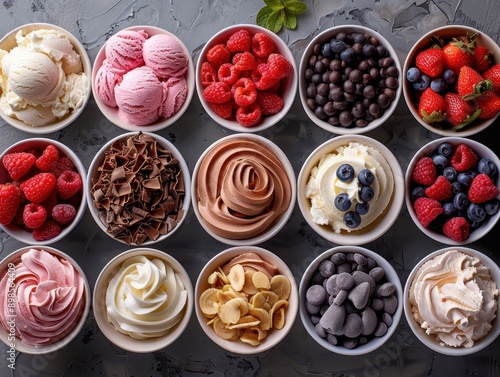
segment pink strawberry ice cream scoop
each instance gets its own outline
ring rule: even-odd
[[[186,73],[188,66],[188,58],[181,45],[173,36],[162,34],[158,34],[152,36],[145,41],[143,48],[143,54],[145,65],[153,69],[154,72],[161,78],[166,79],[173,76],[175,77],[183,75]]]
[[[69,261],[43,250],[33,248],[22,254],[20,258],[9,264],[9,268],[0,280],[0,321],[5,329],[9,331],[8,321],[15,317],[16,327],[16,335],[22,342],[32,345],[43,345],[52,344],[63,338],[72,331],[79,321],[85,306],[85,284],[83,278]],[[12,293],[15,298],[15,308],[12,307]]]
[[[96,93],[103,103],[107,105],[107,106],[116,107],[117,105],[115,97],[115,86],[120,83],[123,79],[122,74],[116,73],[112,66],[106,58],[102,65],[97,72],[95,80],[96,80],[95,86],[97,93]]]
[[[132,70],[126,73],[123,77],[123,81],[115,87],[115,97],[119,110],[119,114],[127,121],[132,124],[140,126],[151,124],[159,118],[159,108],[163,100],[163,86],[151,68],[143,66]]]
[[[179,77],[170,77],[167,81],[163,83],[164,89],[164,100],[161,106],[160,111],[160,116],[164,118],[169,118],[179,111],[186,99],[188,92],[187,83],[185,78],[183,76]]]
[[[106,57],[110,63],[115,69],[127,71],[138,67],[144,65],[143,52],[143,45],[149,35],[144,31],[123,30],[112,36],[107,42],[105,49]]]

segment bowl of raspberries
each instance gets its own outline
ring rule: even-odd
[[[498,170],[500,166],[500,160],[496,154],[483,144],[467,138],[455,137],[444,137],[432,141],[422,147],[412,158],[407,168],[405,180],[406,189],[405,198],[408,210],[414,222],[421,231],[433,239],[442,243],[452,245],[464,245],[478,240],[488,233],[496,224],[500,216],[500,196],[499,192],[500,182]]]
[[[202,49],[196,65],[196,88],[202,105],[211,118],[224,127],[237,132],[259,132],[272,126],[278,122],[286,115],[294,100],[297,86],[296,66],[291,52],[283,40],[268,30],[259,26],[248,24],[237,24],[224,29],[211,38]]]
[[[465,137],[473,135],[485,129],[497,119],[500,111],[500,47],[486,34],[471,27],[460,25],[449,25],[432,30],[420,38],[411,49],[404,63],[404,80],[403,89],[404,97],[411,113],[420,124],[432,132],[444,136],[453,136],[458,133]]]
[[[83,185],[86,175],[84,166],[72,150],[60,142],[45,138],[31,138],[16,143],[6,150],[0,156],[0,227],[8,234],[20,242],[32,245],[46,245],[56,242],[64,237],[78,224],[86,209],[86,203],[83,193]]]

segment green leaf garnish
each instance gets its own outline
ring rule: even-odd
[[[301,0],[264,0],[265,6],[260,9],[257,15],[256,20],[257,25],[265,28],[275,33],[279,32],[283,26],[289,29],[295,29],[297,26],[297,15],[303,12],[307,9],[307,5]]]
[[[264,2],[267,6],[273,10],[279,10],[284,8],[284,6],[280,0],[264,0]]]
[[[307,5],[306,4],[299,0],[283,0],[284,2],[283,4],[287,11],[291,13],[296,15],[301,13],[305,11],[307,7]]]

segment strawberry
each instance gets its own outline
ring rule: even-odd
[[[224,119],[229,119],[232,117],[233,105],[232,101],[228,101],[226,102],[221,104],[213,103],[209,102],[208,104],[211,109],[218,115]]]
[[[494,89],[495,93],[500,95],[500,64],[496,64],[492,66],[482,74],[482,77],[491,81],[493,86],[493,91]]]
[[[285,78],[293,72],[293,68],[291,64],[285,57],[280,54],[276,53],[271,53],[268,58],[267,63],[269,66],[268,74],[271,78],[278,79]]]
[[[37,241],[44,241],[49,240],[57,236],[61,233],[61,227],[54,221],[49,219],[44,222],[41,226],[33,230],[32,235],[33,239]]]
[[[18,180],[24,176],[31,169],[35,162],[36,158],[33,154],[26,152],[15,152],[3,155],[2,162],[4,166],[13,180]]]
[[[201,81],[202,87],[205,88],[211,84],[215,82],[217,82],[217,73],[215,69],[210,62],[203,62],[201,66],[201,73],[200,71]]]
[[[431,222],[444,212],[441,204],[437,200],[430,198],[424,197],[420,197],[414,201],[414,208],[418,220],[423,227],[428,227]]]
[[[74,219],[76,214],[76,210],[74,206],[70,204],[57,204],[52,210],[52,217],[54,221],[60,225],[62,225],[66,224],[70,222]]]
[[[275,93],[263,91],[264,92],[259,92],[257,98],[257,102],[261,108],[262,112],[262,115],[270,115],[278,113],[283,107],[283,101],[281,97]]]
[[[40,203],[44,201],[51,193],[55,186],[56,180],[55,176],[51,173],[45,172],[41,172],[26,180],[21,183],[20,187],[23,193],[28,200],[34,203]]]
[[[463,128],[469,124],[476,119],[481,111],[480,109],[477,109],[473,102],[465,100],[457,94],[452,92],[447,92],[444,98],[446,103],[446,116],[448,121],[452,126],[453,130],[459,130]]]
[[[249,52],[245,51],[245,52],[235,54],[232,59],[232,62],[239,71],[249,71],[253,70],[258,67],[257,66],[257,62],[254,56]]]
[[[41,226],[45,222],[47,215],[46,209],[42,205],[33,203],[29,203],[24,206],[23,213],[23,222],[27,227],[31,229],[35,229]]]
[[[475,47],[475,42],[476,34],[470,37],[464,36],[458,38],[454,38],[444,46],[443,50],[444,56],[445,66],[450,69],[457,74],[463,66],[471,66],[474,60],[473,55],[473,50]]]
[[[64,172],[57,178],[56,185],[57,192],[62,199],[65,200],[70,198],[78,192],[82,187],[83,183],[80,175],[78,172],[70,171],[69,170]]]
[[[236,82],[240,77],[240,73],[239,72],[233,64],[229,63],[223,63],[219,68],[217,72],[217,75],[218,81],[223,82],[230,86]]]
[[[13,220],[16,215],[19,206],[21,202],[21,193],[18,187],[9,183],[4,184],[0,184],[0,224],[7,225]]]
[[[477,204],[482,203],[495,198],[499,195],[499,190],[498,188],[487,174],[482,173],[475,176],[467,193],[469,200],[473,203]]]
[[[436,167],[431,157],[423,157],[418,160],[412,173],[411,178],[414,182],[422,185],[429,186],[433,184],[436,179]]]
[[[468,66],[463,66],[460,70],[458,74],[457,83],[457,93],[463,98],[467,100],[471,100],[477,98],[481,96],[486,92],[493,88],[492,82],[489,80],[484,80],[478,72]]]
[[[207,60],[212,64],[215,69],[218,69],[221,65],[230,61],[231,54],[227,48],[225,44],[221,43],[214,46],[209,49],[206,55]]]
[[[242,29],[233,33],[229,38],[226,43],[227,48],[231,53],[238,52],[250,51],[251,47],[251,39],[249,31],[244,29]]]
[[[485,71],[490,67],[493,54],[492,52],[488,50],[485,46],[479,45],[474,48],[473,53],[473,59],[472,68],[481,74]]]
[[[452,189],[450,181],[441,175],[437,177],[437,178],[433,184],[425,189],[425,195],[430,198],[440,201],[446,200],[452,196]]]
[[[231,98],[231,94],[230,87],[226,83],[220,82],[215,82],[210,85],[203,90],[203,96],[208,102],[217,103],[223,103],[229,101]]]
[[[35,161],[36,166],[42,171],[49,171],[52,167],[56,165],[59,158],[59,150],[53,145],[48,145],[43,151],[41,156]]]
[[[254,102],[248,106],[239,107],[236,113],[236,118],[238,122],[242,125],[246,127],[250,127],[258,123],[261,118],[262,114],[261,108],[258,104]]]
[[[445,119],[446,105],[444,98],[429,87],[427,87],[422,93],[419,103],[418,109],[418,113],[425,122],[429,124],[440,122]]]
[[[491,91],[486,93],[482,96],[477,99],[478,103],[478,106],[481,111],[479,115],[478,114],[478,119],[489,119],[495,116],[500,110],[500,96]]]
[[[443,234],[444,234],[451,239],[458,242],[461,242],[467,239],[469,234],[469,225],[464,217],[453,217],[444,223],[442,228]]]
[[[252,44],[251,51],[253,55],[257,58],[264,58],[270,55],[274,51],[276,47],[274,42],[271,37],[261,32],[257,32],[252,38]]]
[[[442,72],[444,68],[445,62],[444,57],[444,53],[442,49],[437,47],[432,47],[418,53],[416,59],[416,65],[419,70],[430,77],[435,77],[439,76]]]
[[[450,165],[454,168],[459,172],[462,172],[474,168],[477,164],[479,160],[478,156],[465,144],[460,144],[453,153],[450,159]]]

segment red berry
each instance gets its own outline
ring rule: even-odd
[[[19,206],[21,202],[21,193],[18,187],[9,183],[4,184],[0,184],[0,224],[7,225],[13,220],[16,215]]]
[[[68,157],[64,156],[60,158],[59,159],[56,164],[52,168],[50,171],[52,173],[56,176],[56,178],[63,172],[67,170],[72,170],[76,171],[76,168],[74,164]]]
[[[70,171],[69,170],[62,173],[57,179],[56,185],[57,191],[60,197],[65,200],[70,198],[78,192],[82,187],[83,183],[80,175],[78,172]]]
[[[4,166],[13,180],[18,180],[24,176],[31,169],[35,162],[36,158],[33,154],[26,152],[16,152],[14,153],[9,153],[3,156],[2,161]]]
[[[256,88],[263,91],[267,90],[279,83],[279,79],[277,79],[270,77],[268,71],[270,67],[266,64],[259,64],[256,69],[251,72],[251,78],[254,83]]]
[[[34,203],[29,203],[24,206],[23,215],[23,222],[27,227],[31,229],[35,229],[41,226],[45,222],[47,215],[46,209],[42,205]]]
[[[280,79],[284,78],[293,73],[293,66],[285,57],[280,54],[276,53],[271,53],[268,58],[267,63],[269,67],[268,74],[271,78]]]
[[[494,91],[489,91],[477,99],[478,104],[480,111],[477,119],[489,119],[495,116],[500,110],[500,97]]]
[[[271,92],[267,92],[259,92],[257,96],[257,102],[261,108],[262,112],[262,115],[270,115],[278,113],[283,107],[283,101],[281,97],[275,93]]]
[[[253,70],[258,67],[257,66],[257,62],[254,56],[249,52],[241,52],[243,53],[238,53],[233,56],[232,61],[232,62],[239,71],[249,71]]]
[[[446,108],[446,116],[448,121],[452,126],[454,130],[459,130],[466,126],[476,119],[481,111],[475,109],[476,107],[473,101],[469,101],[465,100],[457,94],[452,92],[448,92],[445,96]]]
[[[418,53],[416,59],[416,65],[419,70],[430,77],[435,77],[441,74],[443,70],[445,62],[444,57],[444,51],[440,48],[429,48]]]
[[[452,189],[450,181],[441,175],[437,177],[436,181],[430,186],[425,189],[425,194],[430,198],[440,201],[446,200],[452,196]]]
[[[453,217],[444,223],[442,230],[445,235],[454,241],[461,242],[467,239],[469,234],[469,225],[464,217]]]
[[[203,62],[201,68],[200,77],[201,75],[201,83],[203,88],[205,88],[211,84],[215,82],[217,82],[217,73],[214,67],[208,62]]]
[[[230,86],[232,85],[239,79],[240,75],[239,71],[236,68],[233,64],[229,63],[223,63],[219,68],[217,72],[217,75],[218,81],[223,82]]]
[[[236,113],[236,119],[242,126],[249,127],[256,125],[260,121],[262,114],[262,112],[259,105],[255,102],[248,106],[239,107]]]
[[[221,104],[213,103],[209,102],[208,104],[211,109],[218,115],[224,119],[230,119],[232,116],[233,109],[233,105],[232,101],[228,101],[226,102]]]
[[[252,46],[251,51],[254,56],[260,58],[264,58],[270,55],[274,51],[276,47],[274,42],[271,37],[261,32],[257,32],[252,38]]]
[[[52,217],[54,221],[61,225],[62,225],[66,224],[70,222],[75,218],[76,214],[76,210],[74,206],[70,204],[57,204],[52,210]]]
[[[28,200],[34,203],[40,203],[44,201],[50,194],[54,188],[56,181],[56,177],[51,173],[46,172],[42,172],[37,174],[25,181],[20,184],[20,187],[27,200]]]
[[[477,204],[482,203],[495,198],[499,195],[499,190],[497,186],[493,183],[491,179],[487,174],[482,173],[477,175],[473,178],[472,182],[467,194],[470,201]]]
[[[492,66],[482,74],[482,77],[491,81],[493,86],[493,90],[494,90],[496,94],[500,94],[500,64],[496,64]]]
[[[436,167],[431,157],[423,157],[418,160],[412,173],[411,179],[418,184],[429,186],[433,184],[436,179]]]
[[[53,145],[48,145],[44,150],[39,158],[35,162],[36,166],[42,171],[48,171],[52,169],[56,165],[59,158],[59,150]]]
[[[477,164],[479,160],[478,156],[465,144],[460,144],[457,148],[453,153],[450,159],[450,165],[454,168],[459,172],[474,168]]]
[[[251,79],[246,78],[242,78],[235,83],[231,89],[235,103],[239,106],[247,106],[255,102],[257,98],[257,92],[254,84]]]
[[[475,47],[473,51],[473,59],[472,68],[478,72],[482,73],[487,70],[490,66],[493,53],[484,46],[480,45]]]
[[[242,30],[237,31],[231,35],[226,43],[228,50],[233,53],[238,52],[250,51],[251,47],[251,39],[249,31],[244,29],[240,29]]]
[[[467,100],[471,100],[479,97],[489,90],[493,89],[493,83],[489,80],[484,80],[478,72],[473,69],[469,66],[463,66],[458,73],[456,89],[457,87],[457,93],[463,98]]]
[[[207,60],[213,65],[216,69],[221,66],[221,65],[230,61],[231,54],[225,45],[221,43],[214,46],[209,49],[206,55]]]
[[[420,197],[414,201],[414,208],[418,220],[422,226],[427,227],[436,217],[444,212],[441,204],[437,200],[430,198],[424,197]]]
[[[445,66],[453,71],[453,72],[458,73],[462,67],[466,66],[470,67],[474,61],[473,54],[473,50],[475,46],[475,38],[468,38],[467,36],[463,36],[458,38],[453,38],[450,42],[445,45],[443,49],[445,64]]]
[[[443,97],[439,94],[435,92],[428,86],[422,93],[419,102],[418,109],[418,113],[421,118],[428,124],[440,122],[445,119],[446,109],[446,103]]]
[[[48,197],[42,202],[40,204],[45,208],[47,213],[47,217],[51,217],[52,210],[54,206],[58,204],[59,199],[58,197],[57,190],[52,190]]]
[[[225,103],[231,99],[231,94],[230,87],[226,83],[220,82],[215,82],[210,85],[203,90],[203,96],[208,102],[217,103]]]
[[[44,241],[49,240],[57,236],[61,233],[61,227],[56,223],[52,220],[48,219],[41,226],[33,230],[32,235],[33,239],[37,241]]]

